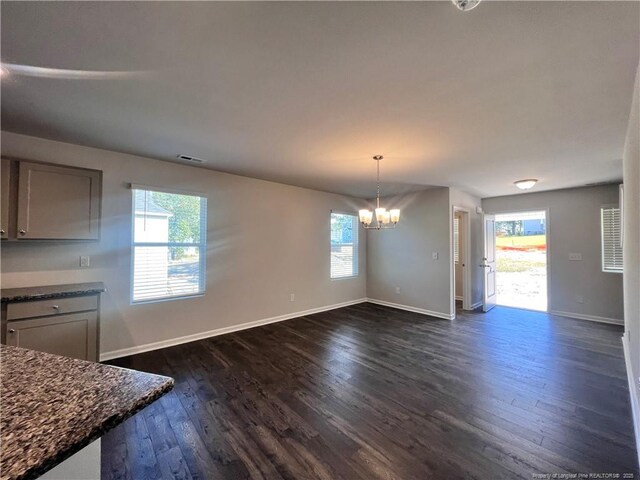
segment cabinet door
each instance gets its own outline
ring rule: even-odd
[[[7,321],[7,344],[14,346],[66,356],[79,359],[94,361],[98,361],[97,340],[97,311],[25,320]]]
[[[10,191],[10,170],[11,164],[10,160],[2,158],[1,160],[0,183],[1,181],[0,188],[1,201],[0,208],[1,213],[0,228],[0,238],[8,238],[9,225],[9,213]]]
[[[25,162],[19,163],[18,214],[18,239],[99,239],[101,183],[101,172],[76,168]]]

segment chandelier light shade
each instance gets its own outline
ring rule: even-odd
[[[376,207],[374,212],[368,209],[363,209],[359,210],[359,219],[365,229],[377,229],[375,230],[395,228],[400,219],[400,209],[394,209],[388,210],[380,206],[380,162],[384,157],[381,155],[377,155],[372,158],[377,162],[377,184]],[[375,212],[375,223],[373,222],[374,218],[374,214]]]

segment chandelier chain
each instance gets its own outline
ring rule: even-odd
[[[381,207],[380,206],[380,160],[377,160],[377,208]]]

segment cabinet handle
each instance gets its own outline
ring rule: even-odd
[[[15,329],[9,329],[8,332],[9,333],[11,334],[15,333]]]
[[[4,235],[6,232],[4,229],[0,229],[0,235]]]
[[[26,230],[22,229],[20,229],[19,232],[20,235],[25,235],[27,233]]]
[[[60,307],[57,305],[53,305],[52,308],[56,310],[59,310]]]

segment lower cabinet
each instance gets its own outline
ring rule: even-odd
[[[97,342],[97,312],[93,311],[46,317],[11,321],[7,322],[7,344],[14,346],[81,359],[93,361],[98,361]]]
[[[57,298],[9,303],[3,309],[3,341],[8,345],[19,347],[85,360],[97,362],[99,358],[99,295],[88,295],[75,297]]]

